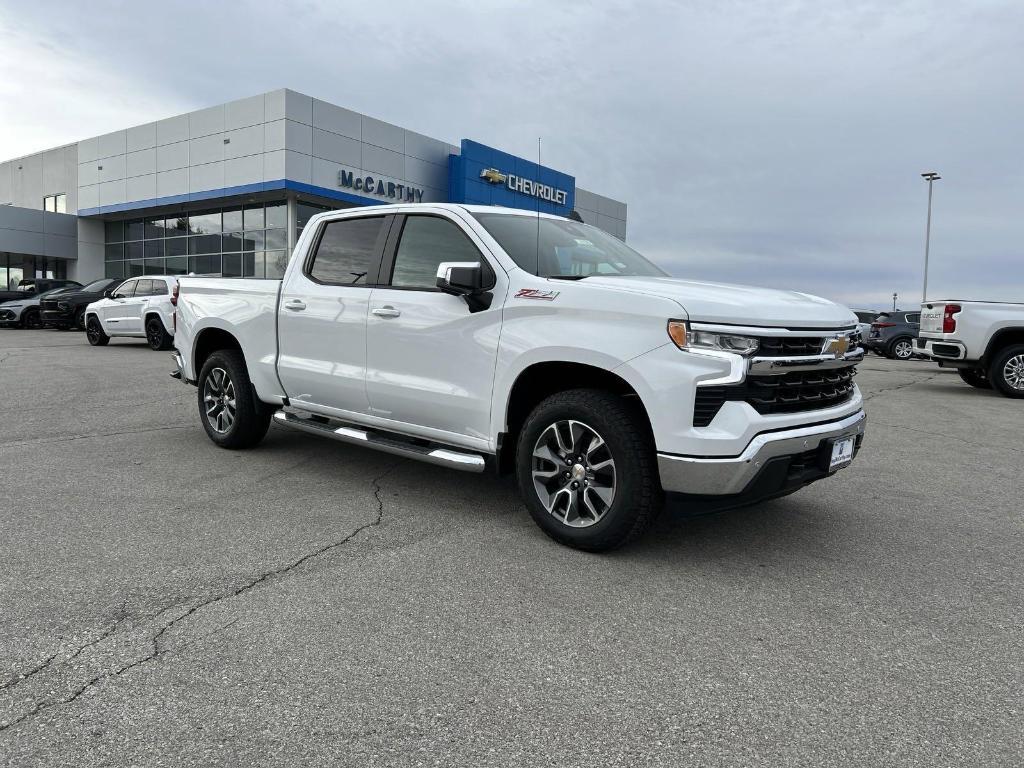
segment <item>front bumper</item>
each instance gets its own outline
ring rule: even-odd
[[[662,487],[666,492],[700,496],[737,497],[750,494],[758,478],[770,463],[778,465],[777,459],[789,459],[787,466],[821,450],[822,443],[833,438],[852,436],[856,438],[855,446],[858,451],[865,433],[867,416],[861,411],[840,420],[816,425],[763,433],[756,435],[738,457],[721,457],[684,456],[658,453],[658,462]],[[816,477],[812,471],[800,485],[830,474],[823,469]],[[758,499],[737,499],[735,507]]]
[[[21,310],[0,309],[0,326],[14,326],[20,324],[20,318]]]

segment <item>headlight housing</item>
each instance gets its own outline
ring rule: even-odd
[[[759,346],[759,342],[756,338],[739,335],[700,330],[690,329],[685,321],[670,320],[668,324],[668,335],[679,349],[710,350],[730,352],[744,356],[749,356],[755,353]]]
[[[57,305],[58,309],[62,310],[66,310],[69,309],[69,304],[65,302],[59,302]]]

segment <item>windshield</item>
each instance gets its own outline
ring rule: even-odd
[[[99,292],[115,282],[113,279],[101,279],[89,284],[82,288],[82,292]]]
[[[663,276],[667,274],[616,238],[593,226],[562,219],[539,218],[534,215],[518,215],[502,213],[473,213],[475,217],[522,270],[544,277],[584,278],[591,275],[614,276]]]

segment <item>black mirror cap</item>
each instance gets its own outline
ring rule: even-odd
[[[480,292],[483,288],[483,272],[482,265],[478,262],[442,262],[438,267],[436,282],[437,288],[443,292],[459,296],[466,296]]]

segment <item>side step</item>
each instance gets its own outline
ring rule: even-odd
[[[274,415],[275,422],[287,427],[343,442],[360,445],[380,451],[458,470],[480,473],[485,470],[485,461],[482,455],[428,445],[424,446],[409,443],[371,431],[351,426],[334,426],[311,419],[303,418],[279,409]]]

